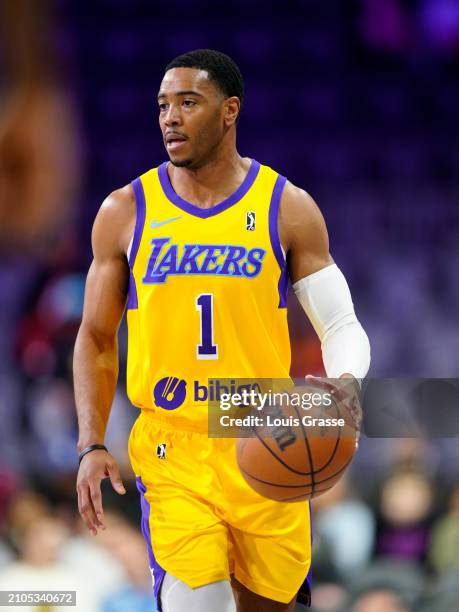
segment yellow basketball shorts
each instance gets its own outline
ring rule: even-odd
[[[157,605],[160,611],[159,591],[166,571],[194,589],[219,580],[229,580],[231,575],[253,592],[267,598],[284,603],[291,601],[303,583],[309,588],[311,556],[310,506],[308,502],[287,503],[270,500],[256,493],[241,476],[237,464],[235,439],[209,439],[206,433],[191,431],[178,431],[163,422],[159,425],[154,414],[143,410],[134,425],[129,438],[129,454],[141,496],[142,518],[142,531],[146,540]]]

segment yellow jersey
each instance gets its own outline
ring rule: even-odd
[[[203,209],[184,200],[173,190],[167,171],[167,161],[133,181],[137,212],[135,230],[129,255],[130,281],[127,309],[128,339],[127,390],[130,401],[139,408],[154,412],[158,419],[183,430],[207,430],[208,401],[216,399],[215,379],[288,378],[291,360],[286,307],[286,296],[288,281],[285,256],[278,236],[278,213],[280,199],[286,178],[253,159],[244,181],[230,197],[208,209]]]

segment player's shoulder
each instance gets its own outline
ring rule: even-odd
[[[126,253],[134,230],[136,218],[136,206],[134,189],[130,183],[113,191],[103,200],[96,217],[93,228],[92,236],[93,246],[112,252],[123,254]]]
[[[285,208],[289,210],[293,213],[303,213],[309,209],[310,209],[317,205],[311,195],[304,189],[296,185],[284,176],[276,169],[266,164],[260,164],[263,169],[265,176],[270,176],[275,183],[280,179],[285,181],[282,189],[280,203],[281,208]]]
[[[305,212],[314,208],[317,205],[311,195],[304,189],[296,185],[289,180],[286,180],[281,199],[281,203],[286,207],[297,213]]]
[[[278,225],[280,238],[285,250],[288,250],[293,244],[316,240],[320,236],[326,236],[326,226],[321,212],[314,199],[307,191],[288,180],[286,180],[281,197],[279,209]]]
[[[99,211],[105,216],[113,220],[119,217],[123,217],[125,218],[135,213],[135,196],[133,187],[130,183],[111,192],[103,201]]]
[[[293,222],[296,224],[313,220],[319,212],[317,204],[311,195],[304,189],[296,185],[289,180],[286,180],[281,196],[280,203],[280,218],[285,222]]]

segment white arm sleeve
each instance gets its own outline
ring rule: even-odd
[[[345,373],[349,373],[359,379],[365,378],[370,364],[370,345],[367,335],[356,317],[348,284],[344,276],[335,263],[322,269],[294,283],[293,287],[299,300],[321,341],[323,360],[327,376],[331,378],[337,378]]]

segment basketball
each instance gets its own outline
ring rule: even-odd
[[[332,394],[326,402],[311,406],[306,410],[301,406],[287,405],[285,401],[259,413],[258,424],[251,427],[251,431],[245,433],[251,437],[240,437],[237,442],[237,458],[240,470],[248,484],[261,495],[279,501],[291,502],[307,500],[326,492],[338,482],[350,464],[356,449],[356,440],[357,432],[349,411],[343,403],[335,400]],[[310,386],[301,388],[301,393],[323,393],[323,391]],[[291,389],[288,396],[294,396]]]

